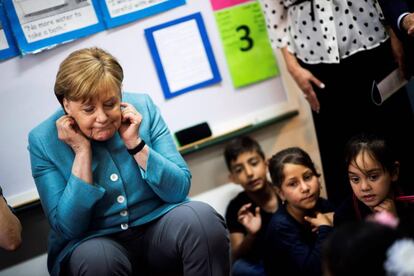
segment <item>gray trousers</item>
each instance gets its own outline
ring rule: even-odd
[[[143,226],[131,228],[127,230],[113,235],[96,238],[83,242],[72,253],[66,265],[65,271],[70,275],[89,275],[93,276],[118,275],[168,275],[213,276],[230,275],[230,258],[229,235],[223,218],[211,207],[205,203],[192,201],[176,207],[160,218]]]

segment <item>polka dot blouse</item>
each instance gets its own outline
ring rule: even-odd
[[[342,59],[360,51],[377,47],[382,42],[389,38],[382,23],[383,16],[377,1],[373,0],[315,0],[311,1],[291,0],[259,0],[264,11],[270,39],[273,47],[281,48],[285,47],[298,58],[308,64],[325,63],[337,63]]]

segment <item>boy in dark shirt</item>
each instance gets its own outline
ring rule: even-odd
[[[270,182],[267,180],[267,163],[263,152],[259,144],[254,140],[249,137],[238,137],[228,143],[224,152],[226,163],[230,172],[230,178],[233,182],[242,186],[245,190],[238,194],[229,204],[226,211],[226,220],[230,234],[231,247],[233,263],[233,276],[247,275],[251,276],[260,275],[264,275],[262,240],[265,233],[266,227],[273,213],[277,210],[278,204],[278,200]]]

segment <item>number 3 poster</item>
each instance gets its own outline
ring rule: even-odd
[[[229,0],[219,1],[222,4],[226,1],[227,5],[220,5],[222,9],[216,5],[217,1],[211,0],[214,9],[220,9],[215,11],[215,16],[225,53],[226,58],[233,84],[236,88],[244,86],[276,76],[279,72],[273,52],[269,42],[264,17],[259,3],[255,1]]]

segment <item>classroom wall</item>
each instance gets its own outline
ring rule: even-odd
[[[268,126],[260,130],[252,132],[250,136],[258,141],[261,145],[267,157],[271,157],[276,152],[287,147],[293,146],[297,146],[301,147],[308,152],[315,163],[318,170],[322,172],[322,167],[317,140],[310,108],[302,93],[287,71],[280,51],[275,49],[275,52],[281,72],[282,81],[289,96],[293,98],[297,102],[299,115],[285,121]],[[190,195],[194,195],[229,182],[228,176],[228,172],[223,155],[223,150],[225,143],[184,156],[187,162],[193,175],[193,183],[190,191]],[[326,189],[322,189],[322,196],[326,197]],[[323,175],[321,178],[322,186],[324,187]]]
[[[279,150],[289,146],[299,146],[306,150],[311,156],[316,164],[317,168],[321,169],[321,164],[317,142],[309,106],[302,94],[286,70],[280,52],[276,50],[276,53],[282,73],[283,83],[287,92],[298,104],[299,115],[285,121],[254,131],[250,135],[260,143],[268,157]],[[24,244],[20,249],[15,252],[7,252],[0,250],[0,276],[17,275],[18,267],[13,268],[17,271],[8,269],[3,273],[2,269],[24,262],[32,261],[39,266],[38,261],[44,261],[44,258],[39,258],[42,254],[46,253],[48,224],[42,212],[41,206],[38,205],[31,208],[19,211],[17,214],[21,220],[24,228],[23,235]],[[189,166],[193,176],[193,182],[190,194],[192,196],[224,184],[229,182],[227,177],[228,173],[223,156],[224,143],[186,155],[185,158]],[[326,196],[324,188],[321,195]]]

